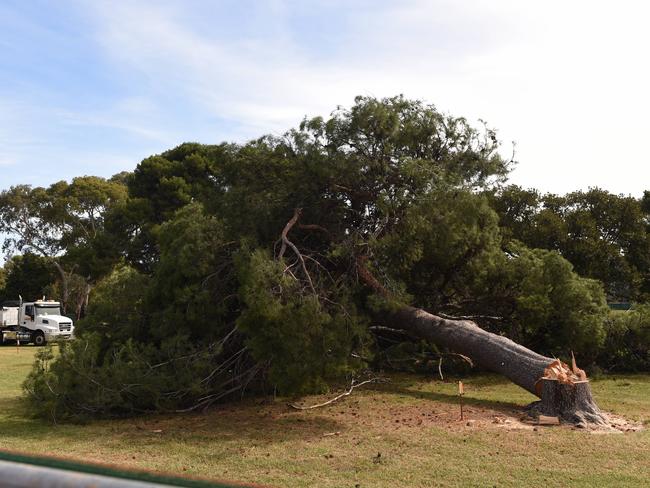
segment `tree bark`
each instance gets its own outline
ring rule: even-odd
[[[61,304],[62,312],[65,314],[67,311],[67,306],[69,299],[68,277],[64,269],[56,259],[51,260],[59,273],[61,280],[62,295]]]
[[[415,336],[469,357],[483,368],[501,374],[531,393],[543,399],[531,406],[530,413],[558,416],[565,422],[583,426],[590,424],[604,425],[608,423],[606,418],[598,408],[593,399],[588,381],[564,382],[543,379],[549,366],[557,361],[534,352],[505,337],[485,331],[469,320],[450,320],[432,314],[420,309],[408,306],[401,306],[396,310],[381,314],[380,321],[393,328],[403,330]]]
[[[572,383],[562,383],[556,379],[542,378],[540,382],[541,401],[530,404],[530,413],[558,417],[567,422],[581,426],[589,424],[607,424],[606,420],[592,398],[589,381],[585,380]]]
[[[88,310],[89,300],[90,294],[92,290],[92,286],[91,284],[87,282],[85,287],[84,298],[81,311],[81,317],[85,316]]]

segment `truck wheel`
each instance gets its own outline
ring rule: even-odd
[[[45,345],[46,342],[44,334],[40,331],[37,331],[32,334],[32,342],[37,346],[41,346]]]

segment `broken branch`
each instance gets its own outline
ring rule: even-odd
[[[297,257],[301,265],[301,267],[306,277],[313,294],[317,295],[313,282],[306,266],[305,259],[293,242],[290,241],[287,236],[292,227],[296,224],[299,219],[303,209],[295,208],[293,217],[287,222],[281,234],[281,239],[282,243],[280,251],[278,255],[278,259],[282,259],[287,247],[291,248]]]
[[[481,319],[490,320],[503,320],[503,317],[496,316],[482,315],[467,315],[459,316],[451,315],[439,312],[437,312],[437,315],[443,318],[451,320],[477,320]]]
[[[349,389],[341,394],[327,401],[322,403],[309,406],[303,406],[292,403],[286,404],[291,408],[298,410],[308,410],[318,408],[329,405],[345,397],[350,395],[353,391],[355,389],[369,383],[383,381],[379,378],[372,378],[356,384],[353,379]]]
[[[287,236],[292,227],[296,224],[302,212],[301,208],[295,208],[293,217],[287,222],[281,234],[281,238],[282,244],[280,251],[278,255],[278,259],[282,258],[286,249],[288,240]]]

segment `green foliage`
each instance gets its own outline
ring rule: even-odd
[[[292,394],[324,390],[329,380],[343,377],[359,368],[359,362],[352,358],[352,352],[358,352],[365,329],[365,322],[363,318],[356,316],[353,306],[343,294],[335,298],[339,301],[335,306],[326,308],[316,296],[302,293],[299,283],[283,272],[284,263],[270,259],[267,253],[257,250],[251,257],[240,265],[241,283],[241,298],[246,307],[236,323],[248,338],[246,342],[256,360],[269,363],[269,379],[279,393]]]
[[[65,312],[70,302],[76,302],[76,309],[80,315],[86,305],[86,288],[108,273],[120,258],[120,250],[115,241],[105,231],[105,217],[112,208],[121,204],[127,197],[126,187],[117,179],[106,180],[100,177],[86,176],[73,179],[72,183],[61,181],[44,188],[21,185],[13,187],[0,193],[0,232],[6,233],[2,249],[7,253],[19,252],[37,254],[49,260],[58,271],[57,284],[50,289],[59,291],[58,298],[62,303]],[[81,291],[73,294],[71,281],[75,281]]]
[[[204,202],[222,190],[219,166],[230,158],[231,146],[224,144],[217,146],[210,146],[193,143],[187,143],[158,155],[147,158],[141,162],[133,173],[123,178],[127,182],[130,198],[107,215],[107,227],[114,239],[120,242],[130,264],[144,271],[151,272],[155,263],[159,257],[157,246],[157,235],[160,225],[173,217],[176,211],[194,201]]]
[[[50,350],[46,348],[39,352],[32,370],[23,384],[31,414],[57,421],[65,420],[82,421],[94,417],[131,415],[156,410],[172,410],[184,406],[207,390],[204,379],[210,373],[217,351],[198,348],[181,337],[175,337],[163,342],[157,347],[130,340],[111,348],[110,352],[103,351],[104,338],[97,332],[85,334],[74,342],[61,344],[59,355],[54,359]]]
[[[579,277],[573,270],[571,264],[556,252],[537,249],[533,250],[519,248],[515,256],[509,259],[502,269],[502,274],[513,288],[514,310],[512,316],[513,324],[517,329],[523,343],[534,349],[557,356],[568,357],[571,349],[584,365],[595,360],[597,354],[605,339],[604,320],[607,313],[607,306],[601,284],[594,280]]]
[[[613,300],[645,300],[650,298],[650,234],[648,227],[649,214],[645,201],[626,196],[612,194],[596,188],[583,192],[575,192],[562,197],[551,195],[540,195],[536,190],[524,190],[516,186],[509,186],[497,193],[492,199],[493,206],[499,214],[505,235],[508,239],[516,239],[530,247],[556,250],[569,260],[580,275],[600,280],[604,283],[608,297]]]
[[[368,333],[378,296],[360,279],[359,262],[365,262],[379,284],[393,292],[393,302],[406,302],[438,312],[492,316],[483,326],[522,341],[542,353],[566,356],[572,348],[584,363],[595,359],[605,339],[605,300],[600,284],[575,273],[604,280],[610,293],[643,293],[647,266],[647,228],[639,202],[597,192],[557,197],[511,187],[495,193],[495,186],[504,181],[512,162],[501,158],[495,131],[439,112],[435,107],[400,97],[386,98],[358,97],[350,109],[339,108],[328,118],[311,118],[281,137],[266,136],[242,145],[188,143],[142,161],[134,171],[108,180],[87,177],[42,188],[17,187],[0,195],[0,217],[7,216],[4,231],[11,235],[7,248],[39,248],[42,254],[56,256],[56,264],[79,272],[85,284],[95,285],[86,317],[78,326],[79,339],[57,358],[36,368],[25,386],[38,412],[71,418],[81,415],[118,415],[147,410],[202,407],[229,395],[273,390],[289,394],[322,391],[328,383],[359,372],[377,357],[381,361],[406,351],[420,355],[428,366],[442,353],[434,345],[388,346],[382,332]],[[531,250],[521,243],[550,250]]]
[[[216,217],[207,215],[200,204],[190,204],[177,212],[173,218],[160,226],[158,244],[160,251],[160,259],[153,275],[147,298],[147,305],[150,312],[149,322],[156,325],[149,328],[150,340],[160,341],[181,331],[193,340],[208,343],[218,339],[231,328],[234,320],[234,311],[237,307],[237,297],[233,294],[237,286],[231,254],[237,249],[237,242],[227,240],[223,223]]]
[[[0,230],[7,233],[3,247],[5,251],[28,251],[53,259],[65,250],[67,259],[80,268],[80,274],[98,277],[110,267],[110,263],[99,266],[90,259],[92,253],[84,252],[84,248],[94,249],[94,261],[100,261],[101,255],[100,251],[107,244],[97,245],[94,239],[103,238],[104,217],[111,207],[125,200],[127,196],[126,187],[118,182],[92,176],[76,177],[70,184],[63,181],[55,183],[47,188],[32,188],[27,185],[16,186],[0,193]],[[75,253],[80,253],[83,259],[74,260]]]
[[[78,340],[62,349],[60,356],[46,369],[41,366],[35,369],[25,386],[36,413],[74,419],[86,415],[117,415],[187,406],[201,396],[214,391],[215,385],[205,380],[218,362],[222,348],[213,342],[222,326],[211,295],[200,287],[206,276],[214,271],[213,245],[217,242],[216,225],[213,218],[203,216],[199,206],[185,208],[176,218],[163,226],[161,245],[162,253],[161,265],[154,276],[145,275],[128,266],[119,266],[94,288],[88,314],[77,325]],[[207,259],[204,266],[196,259],[201,256]],[[212,379],[223,380],[222,375],[213,374]]]
[[[233,378],[232,371],[246,363],[246,356],[234,354],[244,362],[234,363],[232,354],[240,341],[229,333],[234,327],[230,304],[214,297],[221,291],[230,292],[233,285],[227,275],[233,270],[232,261],[223,258],[231,253],[231,243],[224,242],[222,226],[216,218],[205,215],[201,205],[186,206],[160,227],[160,262],[153,275],[146,275],[129,266],[118,267],[94,287],[88,313],[78,324],[76,341],[62,350],[60,355],[48,368],[36,367],[25,386],[36,413],[74,419],[81,415],[116,416],[144,411],[190,407],[208,395],[217,396],[227,390]],[[227,345],[225,335],[232,337]]]
[[[85,317],[76,324],[76,335],[83,335],[87,332],[95,332],[102,336],[102,344],[125,343],[128,339],[139,340],[146,340],[146,310],[144,306],[143,292],[149,286],[150,278],[127,266],[121,266],[114,269],[112,273],[99,282],[92,292],[91,304]]]
[[[0,192],[0,231],[6,234],[3,241],[3,250],[7,253],[18,251],[30,251],[45,256],[52,256],[58,253],[62,247],[57,238],[58,229],[52,218],[54,203],[46,189],[38,187],[33,189],[28,185],[19,185]]]
[[[463,118],[457,118],[440,113],[434,106],[406,99],[402,96],[380,99],[358,96],[350,109],[339,108],[327,122],[320,117],[304,121],[300,127],[300,132],[294,134],[299,141],[309,141],[309,149],[323,148],[331,155],[342,157],[351,167],[347,168],[348,178],[357,177],[355,183],[362,188],[374,188],[374,198],[394,184],[397,196],[406,197],[404,190],[409,189],[417,196],[431,183],[459,185],[471,187],[483,187],[492,179],[503,179],[509,170],[509,163],[503,160],[497,151],[499,146],[495,131],[488,129],[480,130],[473,127]]]
[[[603,368],[610,371],[648,371],[650,367],[650,304],[635,305],[630,311],[610,311],[609,316],[605,323],[606,335],[606,340],[598,358],[598,364]]]
[[[4,271],[5,275],[4,286],[0,292],[0,300],[17,300],[20,294],[24,300],[37,300],[48,294],[49,289],[55,278],[55,271],[50,260],[46,258],[30,253],[26,253],[23,255],[18,255],[13,257],[5,263]]]
[[[456,190],[432,193],[411,205],[392,231],[376,241],[374,248],[383,269],[389,270],[390,275],[403,284],[418,306],[436,310],[447,304],[452,296],[465,295],[469,292],[469,286],[500,250],[500,239],[497,216],[483,197],[467,191]]]

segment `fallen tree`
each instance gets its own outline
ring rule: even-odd
[[[600,410],[593,399],[585,372],[577,367],[573,358],[572,367],[556,359],[541,355],[503,336],[486,331],[470,320],[455,320],[438,316],[419,308],[396,303],[390,292],[373,275],[366,266],[367,256],[359,256],[356,260],[358,274],[362,282],[386,301],[386,307],[380,307],[380,313],[374,313],[374,319],[392,330],[402,330],[412,337],[423,339],[439,346],[468,357],[481,367],[504,376],[529,392],[541,398],[541,402],[531,405],[530,412],[535,415],[557,416],[565,422],[581,426],[607,424],[607,418]],[[287,246],[292,249],[310,290],[317,296],[313,281],[305,264],[305,258],[288,236],[301,217],[302,209],[295,209],[294,214],[282,231],[281,238],[282,246],[277,259],[282,259]]]
[[[559,417],[566,422],[582,426],[589,424],[603,425],[607,424],[607,419],[593,400],[588,380],[579,376],[564,363],[538,354],[520,345],[505,337],[485,331],[471,321],[445,319],[415,307],[403,307],[398,310],[385,315],[383,320],[393,327],[407,331],[411,334],[470,357],[480,366],[488,370],[501,374],[519,386],[541,398],[541,402],[532,406],[533,413]],[[549,375],[551,365],[558,365],[559,374]]]
[[[577,367],[573,357],[571,368],[561,361],[541,355],[503,336],[486,331],[470,320],[455,320],[438,316],[419,308],[398,304],[393,301],[389,291],[378,281],[365,266],[366,257],[357,259],[358,272],[362,281],[387,302],[387,306],[375,315],[375,319],[391,328],[405,331],[409,334],[468,357],[481,367],[504,376],[512,382],[542,399],[529,407],[533,415],[557,416],[566,422],[581,426],[607,424],[607,418],[595,403],[585,372]]]
[[[536,353],[516,342],[558,357],[573,349],[582,358],[590,358],[603,339],[601,320],[607,308],[601,284],[578,277],[559,253],[529,249],[504,239],[486,193],[506,177],[512,161],[502,159],[494,130],[472,128],[465,119],[448,116],[427,105],[398,97],[382,100],[359,97],[350,110],[340,109],[327,121],[317,116],[281,138],[266,137],[242,146],[186,144],[143,161],[129,179],[129,201],[112,211],[109,228],[118,233],[115,242],[125,242],[124,259],[132,265],[97,286],[87,320],[78,327],[80,340],[48,365],[38,365],[26,386],[33,403],[44,415],[124,415],[153,410],[188,411],[249,392],[288,395],[325,391],[331,382],[347,382],[361,371],[381,364],[383,329],[402,330],[432,352],[436,346],[472,359],[478,365],[503,375],[543,399],[538,409],[577,424],[605,422],[590,395],[588,382],[561,362],[550,369],[554,359]],[[486,330],[467,318],[489,321]],[[450,314],[464,316],[464,320],[449,319]],[[88,380],[77,382],[79,370]]]

